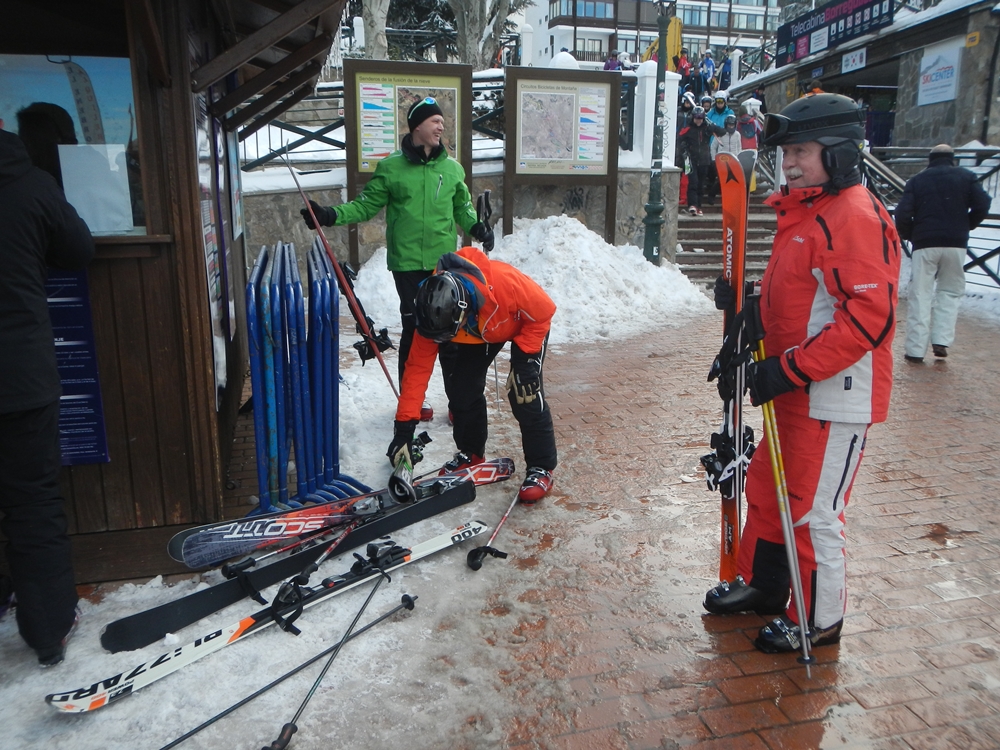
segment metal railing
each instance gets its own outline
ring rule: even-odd
[[[776,55],[776,41],[762,42],[761,46],[753,50],[744,53],[740,60],[739,81],[750,75],[759,73],[764,71],[771,67]]]
[[[284,115],[283,119],[271,121],[268,126],[259,129],[241,142],[241,161],[244,172],[264,166],[286,154],[290,160],[326,168],[346,160],[342,83],[320,85],[315,93]],[[473,81],[473,161],[502,161],[506,126],[504,107],[504,76],[502,68],[485,74],[477,73]],[[635,98],[638,79],[631,72],[621,76],[619,148],[624,151],[633,150],[635,123]]]

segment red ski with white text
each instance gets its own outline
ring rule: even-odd
[[[701,461],[706,470],[708,488],[721,492],[721,522],[719,579],[733,581],[737,574],[737,561],[741,529],[741,509],[746,470],[754,449],[752,429],[743,422],[742,401],[745,390],[745,363],[731,368],[731,359],[744,349],[739,340],[744,333],[739,314],[743,309],[745,292],[745,261],[750,179],[756,164],[756,151],[743,151],[738,156],[720,152],[715,159],[721,190],[723,252],[722,275],[734,292],[735,304],[724,313],[723,347],[709,374],[709,381],[718,379],[718,389],[723,401],[723,422],[720,430],[711,436],[712,453],[702,457]]]

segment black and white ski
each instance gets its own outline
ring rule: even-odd
[[[107,650],[114,653],[142,648],[161,639],[168,633],[176,633],[195,622],[300,572],[322,554],[327,545],[317,544],[266,565],[242,571],[238,576],[169,602],[115,621],[107,625],[101,635],[101,644]],[[347,551],[425,519],[473,501],[476,495],[476,485],[471,482],[463,482],[445,488],[441,493],[415,503],[400,506],[371,519],[350,533],[339,546],[339,551]]]
[[[283,620],[288,615],[313,606],[330,597],[351,589],[386,572],[394,570],[489,531],[489,527],[478,521],[471,521],[406,550],[389,541],[369,545],[367,558],[357,555],[358,560],[350,570],[341,575],[325,579],[317,587],[299,587],[300,598],[288,604],[273,605],[223,628],[212,631],[188,644],[171,650],[128,671],[97,681],[86,687],[49,694],[44,700],[55,709],[67,713],[86,713],[117,701],[222,648]]]

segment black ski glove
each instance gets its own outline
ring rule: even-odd
[[[540,390],[540,381],[542,353],[526,354],[514,343],[511,352],[511,369],[506,385],[508,391],[512,391],[518,404],[525,404],[533,402],[537,397]]]
[[[724,276],[720,275],[715,281],[714,292],[714,302],[717,310],[725,310],[735,305],[735,293],[732,287]]]
[[[411,420],[407,421],[394,421],[394,435],[386,454],[392,464],[395,465],[397,456],[400,450],[410,450],[414,437],[415,430],[418,424],[418,420]]]
[[[480,221],[473,225],[469,232],[471,236],[482,244],[484,251],[488,253],[492,251],[494,247],[494,234],[493,230],[487,222]]]
[[[311,199],[309,203],[316,218],[321,226],[334,226],[337,219],[337,212],[331,207],[323,207]],[[308,228],[312,230],[316,228],[311,217],[308,209],[302,208],[300,212]]]
[[[770,356],[759,362],[751,362],[747,365],[746,378],[750,394],[751,404],[756,407],[768,402],[780,395],[799,387],[785,375],[781,363],[781,356]]]

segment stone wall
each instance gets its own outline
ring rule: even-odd
[[[991,18],[989,9],[969,16],[967,32],[980,31],[980,41],[976,46],[963,48],[957,96],[953,101],[917,106],[920,66],[924,52],[923,47],[906,52],[900,58],[895,124],[893,135],[893,146],[932,146],[939,143],[948,143],[958,147],[972,140],[981,140],[985,105],[988,95],[989,67],[998,33],[997,23]],[[1000,103],[996,98],[999,81],[995,80],[991,115],[987,141],[993,144],[1000,143]]]
[[[246,193],[244,206],[247,241],[248,264],[252,263],[262,245],[271,245],[280,240],[293,242],[299,250],[310,247],[314,234],[303,225],[300,215],[301,199],[296,191]],[[562,187],[527,186],[517,191],[514,209],[516,217],[539,218],[562,214],[575,218],[603,237],[605,217],[605,188],[601,186]],[[642,222],[649,191],[650,170],[619,170],[615,245],[631,244],[643,247],[645,227]],[[678,197],[680,170],[667,167],[662,174],[662,192],[665,205],[661,244],[664,257],[671,257],[677,242]],[[503,174],[475,174],[472,180],[472,193],[474,197],[487,189],[491,190],[492,219],[497,234],[502,230],[503,200]],[[366,261],[384,241],[385,224],[383,211],[370,221],[356,225],[359,236],[360,262]],[[338,186],[327,189],[310,189],[310,197],[323,205],[336,206],[344,202],[347,190]],[[348,230],[345,226],[327,229],[326,234],[339,257],[347,258]]]

